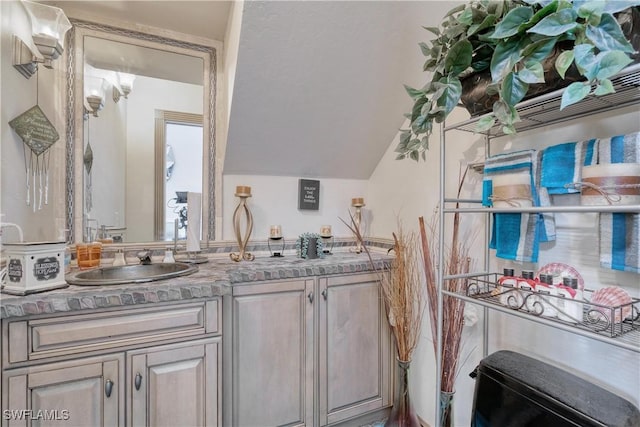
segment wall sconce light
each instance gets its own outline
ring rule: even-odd
[[[84,80],[85,94],[86,100],[91,109],[92,116],[98,117],[98,111],[102,109],[104,105],[105,87],[106,83],[104,79],[96,76],[85,75]]]
[[[122,94],[126,100],[128,96],[132,89],[134,80],[135,82],[136,75],[122,72],[117,72],[118,83],[119,89],[114,85],[113,92],[113,96],[114,102],[118,102]]]
[[[52,68],[52,61],[59,57],[64,50],[64,44],[65,34],[72,26],[62,9],[55,7],[23,0],[22,2],[27,12],[31,22],[32,39],[42,58],[35,55],[19,37],[13,35],[13,66],[26,78],[30,78],[37,70],[38,63],[42,63],[46,68]]]

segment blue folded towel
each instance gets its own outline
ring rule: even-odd
[[[540,214],[542,222],[542,225],[538,227],[539,233],[539,242],[546,242],[555,241],[556,237],[555,220],[554,214],[549,212],[545,212]],[[536,162],[533,163],[533,168],[534,182],[539,183],[541,182],[542,160],[544,151],[538,151],[536,157]],[[547,187],[537,186],[539,201],[539,206],[551,206],[551,200]]]
[[[544,219],[540,214],[517,213],[495,213],[494,217],[490,247],[496,250],[496,257],[517,261],[528,262],[537,262],[541,236],[547,237],[545,233],[540,229],[544,227]],[[537,157],[535,150],[526,150],[493,156],[486,159],[485,164],[483,182],[483,205],[492,206],[491,198],[493,191],[493,178],[500,175],[509,174],[526,174],[530,177],[531,189],[531,195],[534,205],[539,205],[538,193],[536,189],[535,176]]]
[[[547,188],[549,194],[557,194],[580,193],[579,187],[566,186],[573,183],[577,183],[581,182],[581,168],[588,165],[595,164],[597,143],[596,139],[585,141],[564,143],[548,147],[543,151],[541,176],[540,183],[541,187]]]
[[[601,213],[599,220],[600,257],[600,266],[610,269],[640,273],[640,213]],[[600,140],[598,146],[598,164],[619,163],[640,163],[640,132],[624,135],[620,135]]]

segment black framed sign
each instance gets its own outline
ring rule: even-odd
[[[303,210],[318,210],[319,206],[320,180],[299,179],[299,186],[298,209]]]

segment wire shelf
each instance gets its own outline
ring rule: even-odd
[[[500,274],[496,273],[483,273],[476,275],[471,275],[465,278],[465,285],[460,294],[472,300],[479,300],[491,305],[497,306],[503,311],[512,311],[530,318],[541,318],[553,324],[563,325],[563,329],[573,328],[609,338],[616,338],[635,331],[640,337],[640,299],[631,297],[631,302],[614,306],[609,306],[591,302],[591,297],[594,291],[589,289],[583,289],[583,300],[566,300],[559,296],[542,294],[538,292],[517,288],[505,288],[499,285]],[[577,317],[562,308],[567,301],[580,306],[580,313]],[[448,295],[457,295],[453,292],[447,292]],[[561,315],[551,317],[554,312]],[[640,352],[640,341],[637,346]]]

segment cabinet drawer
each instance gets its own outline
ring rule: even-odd
[[[86,352],[122,346],[131,346],[155,341],[208,334],[217,334],[221,333],[220,306],[219,298],[209,301],[177,305],[131,309],[115,311],[12,322],[7,325],[8,331],[8,363],[13,363],[82,352]]]

